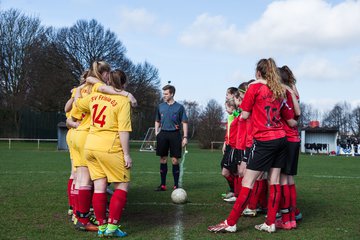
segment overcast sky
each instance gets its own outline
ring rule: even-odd
[[[157,0],[108,0],[104,1],[76,0],[49,1],[44,0],[0,0],[0,8],[4,10],[15,8],[30,16],[39,17],[43,25],[57,27],[69,27],[75,24],[77,20],[83,19],[88,20],[95,19],[107,29],[115,32],[126,48],[128,57],[135,63],[147,61],[158,68],[163,86],[169,81],[177,88],[175,99],[180,100],[194,100],[203,105],[213,98],[223,105],[226,89],[231,86],[237,87],[240,83],[254,78],[256,62],[262,58],[274,58],[278,66],[287,65],[292,69],[298,81],[297,84],[302,102],[311,104],[320,111],[331,109],[335,103],[347,101],[354,107],[360,105],[360,1],[320,0],[288,0],[280,1],[258,0],[225,0],[183,0],[179,1]]]

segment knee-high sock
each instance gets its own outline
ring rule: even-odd
[[[173,163],[172,168],[173,175],[174,181],[174,186],[178,187],[179,185],[180,168],[179,164],[174,165]]]
[[[281,197],[281,189],[280,184],[269,185],[270,188],[268,200],[268,208],[266,224],[269,225],[274,224],[276,219],[276,214],[279,208],[279,204]]]
[[[265,209],[267,208],[268,190],[268,183],[267,179],[263,179],[258,183],[260,184],[259,187],[260,194],[259,199],[259,203],[262,208]]]
[[[99,223],[99,226],[102,225],[106,224],[106,212],[107,198],[107,194],[105,193],[94,193],[93,196],[93,201],[92,199],[93,204],[94,212]]]
[[[241,191],[242,185],[242,181],[243,177],[236,176],[236,180],[233,182],[235,182],[234,187],[234,194],[237,198],[238,196]]]
[[[67,192],[68,200],[69,208],[72,209],[72,199],[71,190],[72,192],[73,179],[68,179],[67,188]]]
[[[291,184],[290,186],[289,184],[290,196],[290,206],[291,210],[290,215],[290,219],[291,221],[295,221],[295,212],[297,205],[297,194],[295,184]]]
[[[161,185],[166,185],[166,177],[168,169],[168,167],[166,163],[160,163],[160,171],[161,181]]]
[[[86,224],[89,222],[88,214],[90,209],[90,207],[92,200],[92,187],[88,186],[82,186],[81,188],[80,186],[78,197],[78,205],[77,214],[78,218],[81,223]]]
[[[231,226],[235,225],[240,217],[248,202],[251,194],[251,189],[243,186],[231,211],[230,214],[227,219],[227,223]]]
[[[126,203],[127,197],[127,192],[123,190],[117,189],[116,189],[113,194],[110,201],[109,214],[109,216],[108,223],[111,224],[117,225],[119,222],[120,221],[123,210]]]
[[[285,223],[289,221],[290,221],[290,192],[289,185],[286,184],[281,186],[282,190],[282,198],[280,202],[280,211],[282,215],[282,222]]]
[[[227,181],[230,188],[230,192],[234,192],[234,176],[230,174],[229,176],[225,177]]]
[[[261,194],[260,190],[259,186],[260,186],[259,182],[260,182],[258,179],[256,182],[255,180],[254,186],[252,191],[251,196],[249,200],[248,208],[254,210],[257,208],[257,204],[259,199],[260,192]]]
[[[76,213],[78,209],[79,204],[78,201],[78,189],[75,189],[75,184],[73,184],[73,188],[74,188],[72,192],[73,193],[72,197],[73,197],[72,199],[73,203],[73,215],[74,213],[76,217]]]

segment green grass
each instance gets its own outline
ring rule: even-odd
[[[360,157],[337,157],[300,155],[299,175],[296,177],[298,193],[298,206],[305,217],[296,230],[288,231],[277,231],[274,235],[254,230],[254,225],[264,222],[264,215],[253,218],[241,218],[238,224],[238,232],[233,234],[213,234],[206,231],[207,226],[217,223],[226,218],[231,210],[231,205],[222,201],[219,195],[227,190],[225,181],[220,173],[219,163],[221,156],[220,151],[202,150],[193,145],[188,148],[189,152],[185,160],[184,186],[188,194],[190,203],[182,206],[171,204],[170,196],[171,191],[154,193],[153,189],[159,184],[158,159],[154,153],[138,152],[139,145],[133,145],[132,150],[134,165],[132,172],[132,181],[128,197],[128,202],[121,223],[129,234],[128,239],[175,239],[176,220],[181,219],[184,230],[182,239],[360,239]],[[70,163],[67,152],[59,152],[55,150],[56,144],[42,144],[39,151],[36,144],[22,143],[10,151],[4,141],[0,145],[0,239],[96,239],[96,233],[76,232],[66,216],[67,208],[66,186],[70,170]],[[169,164],[168,185],[173,185],[171,168]]]

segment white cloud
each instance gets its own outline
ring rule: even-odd
[[[346,48],[352,45],[360,45],[360,29],[358,25],[360,21],[360,1],[355,1],[349,0],[336,5],[332,5],[323,0],[288,0],[286,1],[276,1],[270,4],[259,20],[255,21],[244,29],[238,30],[235,24],[228,23],[225,17],[221,16],[211,16],[205,13],[197,17],[193,24],[185,30],[179,39],[181,43],[188,46],[207,47],[219,50],[224,50],[235,51],[239,53],[247,53],[262,52],[260,53],[288,52],[297,53],[301,51],[307,51],[315,49],[336,48]]]
[[[303,60],[298,66],[294,68],[294,72],[296,72],[296,77],[301,79],[316,80],[321,80],[325,81],[334,80],[344,79],[344,71],[339,70],[339,66],[331,62],[327,59],[312,57],[308,57],[303,59]]]
[[[168,34],[172,30],[170,25],[159,22],[157,16],[149,12],[145,8],[131,9],[124,7],[120,11],[119,27],[122,31],[126,31],[131,30],[131,31],[148,33],[154,33],[162,36]]]

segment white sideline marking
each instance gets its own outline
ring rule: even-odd
[[[174,239],[177,240],[182,240],[183,238],[183,224],[182,220],[183,216],[183,210],[184,206],[181,204],[176,206],[176,210],[175,219],[176,219],[175,228]],[[183,156],[181,160],[180,169],[179,183],[179,187],[182,187],[184,170],[185,170],[184,167],[185,159],[187,152],[186,147],[185,145]]]

